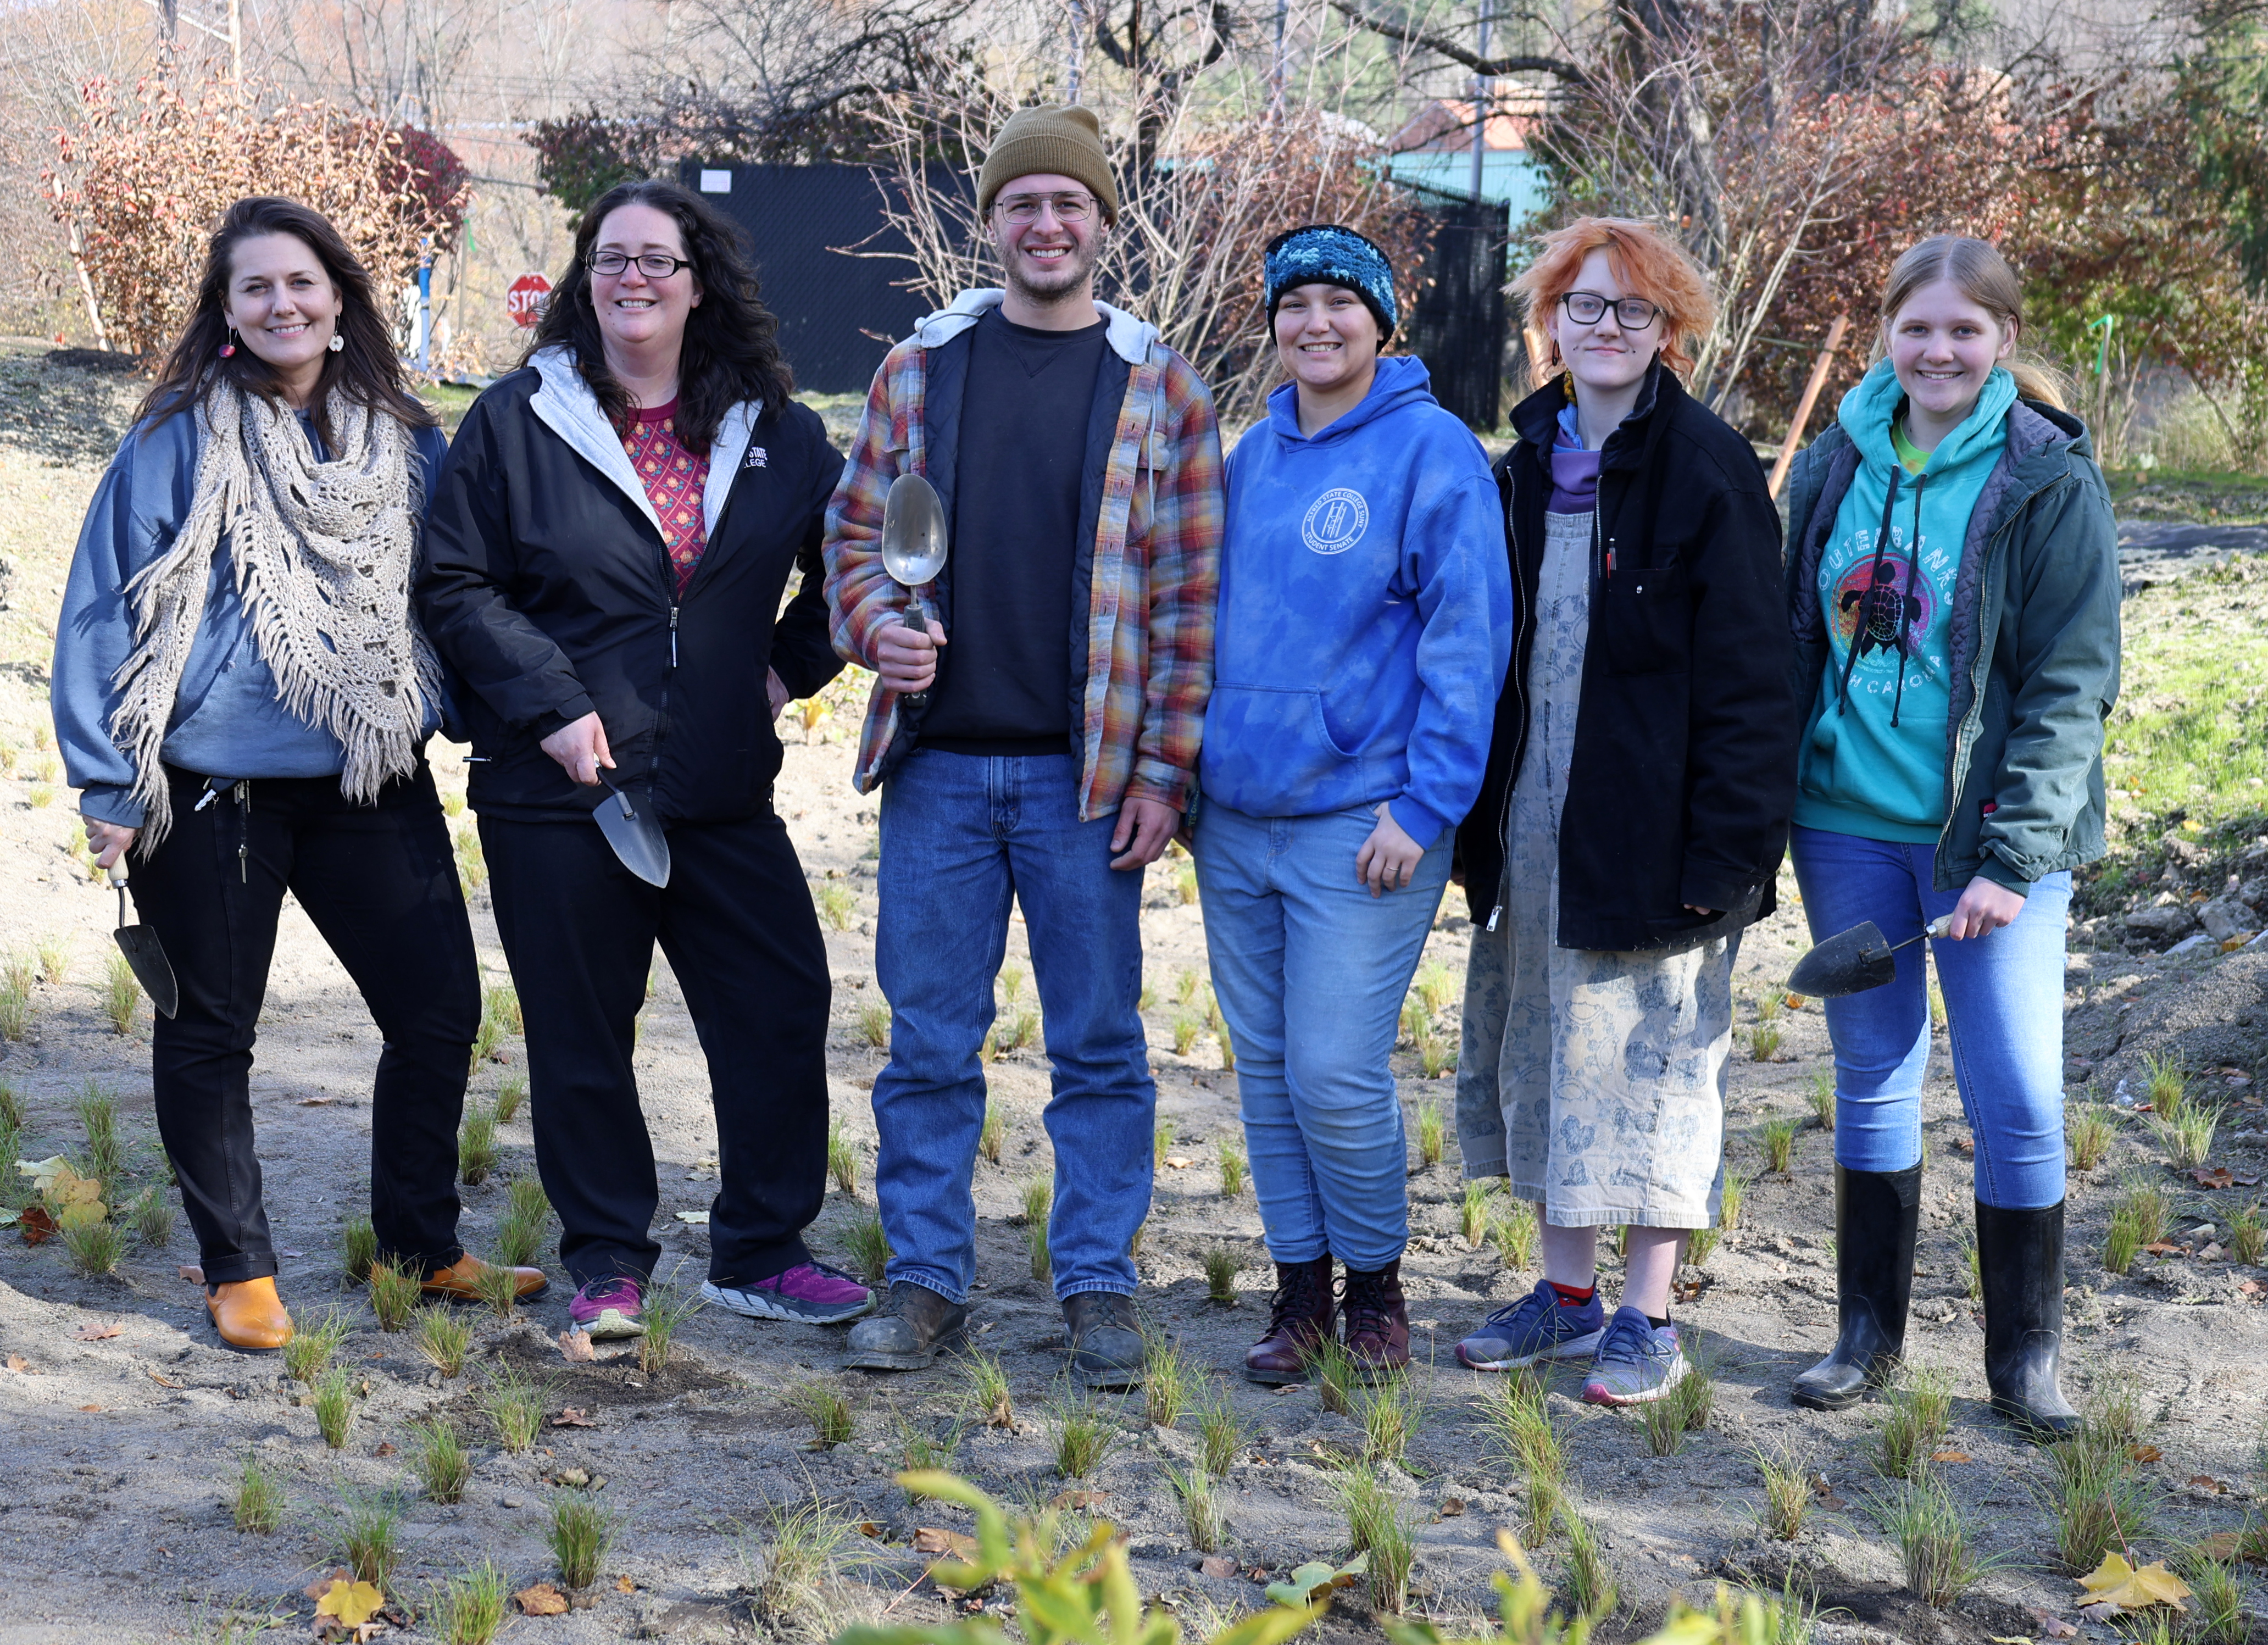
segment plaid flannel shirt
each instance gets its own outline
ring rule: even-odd
[[[1113,815],[1130,796],[1188,809],[1212,677],[1216,607],[1225,512],[1222,458],[1212,397],[1191,366],[1151,332],[1143,359],[1132,365],[1108,461],[1092,562],[1079,801],[1082,821]],[[918,335],[895,346],[874,377],[852,453],[828,508],[824,557],[833,644],[841,656],[873,669],[879,631],[907,612],[910,594],[887,575],[879,544],[887,491],[901,472],[924,473],[925,346]],[[862,793],[879,784],[900,730],[896,695],[876,681],[863,729],[854,781]]]

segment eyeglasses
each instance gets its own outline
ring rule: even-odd
[[[634,258],[618,251],[602,251],[589,256],[585,265],[592,274],[608,277],[620,277],[634,261],[642,273],[651,279],[666,279],[681,269],[694,267],[691,260],[673,257],[663,254],[643,254]]]
[[[1559,302],[1569,318],[1579,324],[1590,325],[1598,322],[1610,306],[1614,311],[1619,326],[1630,331],[1647,330],[1660,311],[1658,306],[1644,299],[1627,298],[1611,300],[1597,294],[1585,291],[1572,291],[1564,294]]]
[[[1090,195],[1067,193],[1050,195],[1017,195],[997,201],[996,208],[1010,224],[1024,227],[1036,222],[1042,206],[1050,208],[1057,221],[1066,224],[1084,222],[1093,211],[1096,203]]]

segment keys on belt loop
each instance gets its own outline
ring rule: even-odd
[[[239,779],[233,785],[232,796],[240,808],[241,822],[239,851],[240,882],[248,883],[248,846],[251,784],[248,779]]]

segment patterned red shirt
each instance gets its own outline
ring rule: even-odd
[[[705,549],[704,493],[710,466],[708,457],[696,454],[677,439],[673,424],[678,402],[674,399],[662,406],[637,410],[623,444],[659,519],[668,556],[675,571],[675,595],[681,600]]]

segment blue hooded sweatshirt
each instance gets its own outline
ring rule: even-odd
[[[1474,436],[1432,398],[1425,365],[1414,357],[1382,358],[1361,403],[1312,437],[1300,433],[1293,384],[1270,394],[1268,418],[1241,439],[1226,463],[1226,516],[1212,686],[1199,767],[1205,797],[1254,816],[1299,816],[1388,802],[1393,819],[1422,848],[1429,848],[1469,812],[1479,788],[1510,649],[1512,596],[1503,519],[1484,454]]]
[[[1909,470],[1893,443],[1893,427],[1905,400],[1889,361],[1881,360],[1842,398],[1837,418],[1858,450],[1859,462],[1820,557],[1816,586],[1829,638],[1827,660],[1800,750],[1794,822],[1802,826],[1889,842],[1935,844],[1945,826],[1952,603],[1971,514],[2007,443],[2007,413],[2018,396],[2013,379],[2004,369],[1991,373],[1969,417],[1932,452],[1918,475]]]

